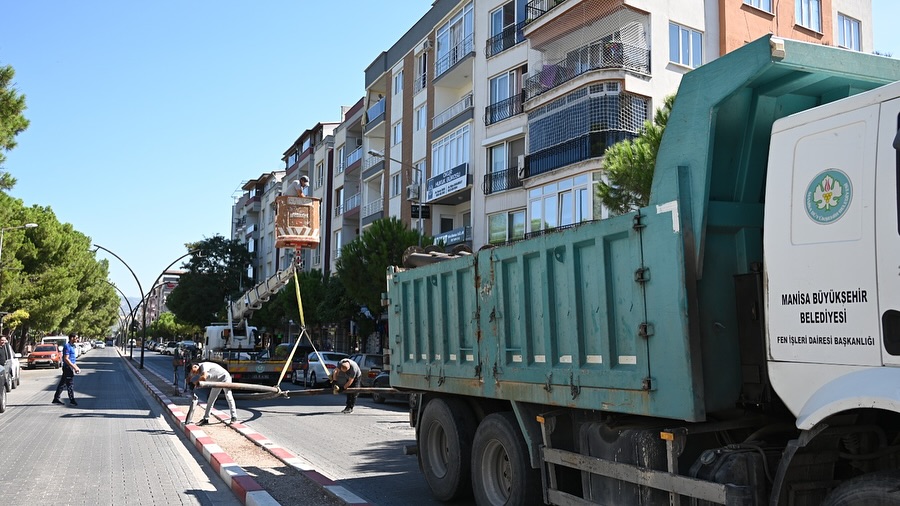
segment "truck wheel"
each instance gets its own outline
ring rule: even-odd
[[[532,469],[524,438],[514,415],[509,412],[490,414],[480,424],[474,438],[472,454],[473,489],[477,505],[525,505],[542,503],[541,478],[538,470]]]
[[[860,506],[876,504],[880,506],[900,506],[900,471],[893,470],[868,473],[845,482],[833,490],[826,498],[821,506]]]
[[[471,446],[474,433],[474,416],[463,401],[456,399],[434,399],[427,404],[423,413],[418,433],[418,447],[422,471],[435,499],[442,501],[449,501],[471,495]]]

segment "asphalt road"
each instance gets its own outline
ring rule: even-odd
[[[369,396],[360,396],[353,414],[341,414],[346,399],[341,395],[320,395],[256,401],[237,401],[238,419],[286,449],[305,460],[320,473],[338,482],[355,494],[380,506],[398,505],[459,506],[475,504],[471,502],[444,503],[434,500],[419,470],[416,455],[404,455],[404,448],[415,444],[415,430],[409,425],[407,405],[400,403],[375,404]],[[166,377],[172,377],[172,358],[152,351],[145,351],[145,366]],[[285,390],[304,388],[285,381],[280,387]],[[217,404],[218,409],[228,409],[222,399]],[[139,361],[139,350],[135,349],[135,361]]]

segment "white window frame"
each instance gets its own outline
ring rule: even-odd
[[[466,124],[432,143],[432,177],[436,176],[455,167],[470,161],[471,152],[471,131],[470,126]]]
[[[837,38],[839,47],[857,51],[861,51],[861,23],[859,20],[838,12],[837,31],[838,31]]]
[[[395,74],[394,73],[393,80],[393,94],[395,95],[399,93],[403,90],[403,71],[401,70]]]
[[[596,187],[591,174],[580,174],[573,177],[560,180],[538,187],[529,190],[528,201],[527,232],[535,232],[565,227],[593,219],[593,193]]]
[[[822,34],[822,4],[821,0],[796,0],[795,9],[795,24]]]
[[[401,194],[402,185],[401,184],[401,172],[396,173],[391,175],[391,181],[390,185],[391,191],[391,197],[395,197]]]
[[[392,125],[392,137],[391,141],[393,146],[399,144],[402,140],[402,119]]]
[[[703,64],[703,33],[697,30],[692,29],[674,22],[669,22],[669,61],[681,65],[691,68],[696,68]]]
[[[526,208],[521,208],[493,214],[487,217],[487,235],[486,239],[488,244],[500,244],[514,240],[524,239],[527,225],[526,214]],[[511,229],[520,228],[521,234],[512,234]],[[516,225],[517,217],[521,220],[520,225]],[[501,232],[503,235],[502,239],[500,236]]]
[[[415,119],[414,130],[419,131],[427,126],[427,105],[423,104],[415,109],[414,115]]]
[[[748,5],[760,10],[767,12],[772,13],[772,0],[743,0],[744,4]]]

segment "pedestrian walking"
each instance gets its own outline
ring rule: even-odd
[[[192,383],[195,387],[202,381],[220,382],[231,383],[232,378],[229,372],[222,366],[213,362],[206,361],[198,364],[193,364],[191,368],[191,373],[194,378]],[[209,415],[212,408],[220,393],[224,390],[226,400],[229,406],[231,418],[229,422],[233,423],[237,422],[236,405],[230,388],[214,388],[210,390],[208,397],[204,415],[197,425],[207,425],[209,422]]]
[[[68,335],[68,342],[64,345],[62,350],[63,356],[62,373],[53,398],[52,403],[57,404],[63,404],[60,398],[63,387],[67,390],[70,406],[76,406],[79,404],[75,401],[74,392],[74,375],[80,372],[80,368],[76,364],[76,356],[75,345],[77,344],[78,338],[74,332]]]
[[[333,374],[334,394],[344,392],[347,398],[345,408],[341,413],[352,413],[354,407],[359,394],[354,392],[348,392],[348,390],[358,388],[358,383],[361,376],[361,370],[356,362],[348,358],[343,358],[339,363]]]

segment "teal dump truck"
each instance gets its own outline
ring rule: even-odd
[[[386,301],[392,386],[414,393],[410,422],[416,427],[419,465],[435,497],[444,501],[474,494],[477,504],[595,504],[614,505],[703,504],[778,505],[899,504],[891,491],[900,485],[900,181],[900,82],[900,61],[766,36],[687,74],[680,85],[658,156],[649,205],[635,211],[421,267],[388,269]]]

